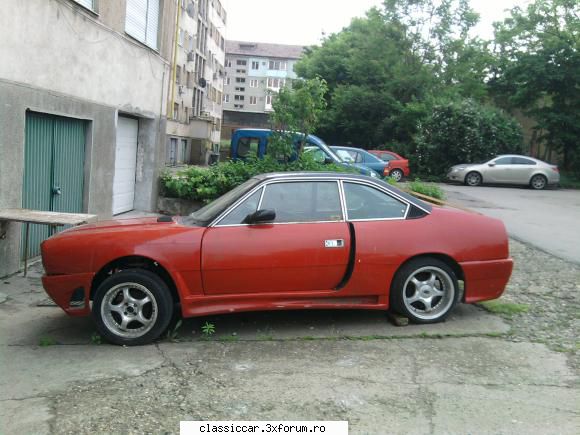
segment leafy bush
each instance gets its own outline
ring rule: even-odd
[[[471,100],[467,100],[459,103],[453,102],[435,106],[429,116],[420,126],[420,132],[416,139],[416,150],[415,157],[411,156],[411,161],[415,172],[424,176],[443,176],[452,165],[463,163],[473,163],[489,159],[499,154],[510,153],[520,153],[522,148],[522,135],[521,128],[518,122],[503,112],[497,109],[481,105]]]
[[[441,200],[445,200],[445,194],[443,190],[438,186],[434,184],[426,183],[422,182],[418,179],[417,179],[409,184],[409,189],[413,192],[419,193],[425,195]]]
[[[297,160],[287,163],[282,163],[267,155],[262,159],[254,159],[246,161],[230,161],[205,168],[193,166],[174,173],[166,172],[161,175],[161,181],[164,195],[170,197],[195,200],[205,202],[210,202],[256,175],[264,173],[275,172],[310,171],[321,171],[344,172],[349,170],[342,166],[331,164],[323,164],[316,162],[310,155],[304,154]]]

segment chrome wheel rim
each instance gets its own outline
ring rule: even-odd
[[[393,172],[392,170],[391,177],[397,182],[401,180],[403,176],[402,172],[398,170],[394,170]]]
[[[155,324],[158,316],[158,309],[157,302],[150,290],[142,285],[135,283],[123,283],[113,287],[107,291],[102,301],[100,310],[102,319],[107,329],[116,335],[123,338],[137,338],[142,336],[151,330]]]
[[[543,189],[545,186],[546,182],[543,176],[536,176],[532,178],[532,186],[536,189]]]
[[[467,179],[467,181],[468,185],[475,186],[480,184],[481,177],[477,174],[475,173],[471,173],[473,174],[468,174]]]
[[[439,318],[447,312],[453,303],[456,290],[452,279],[447,272],[437,267],[431,266],[427,266],[418,269],[409,276],[404,285],[403,289],[404,295],[403,299],[406,308],[418,318],[425,320],[433,320]]]

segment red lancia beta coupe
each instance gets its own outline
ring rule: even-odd
[[[500,297],[512,272],[505,227],[501,221],[477,214],[432,206],[406,194],[379,180],[359,175],[330,173],[278,173],[261,175],[251,179],[189,216],[117,220],[86,225],[63,231],[41,243],[45,273],[43,284],[49,296],[71,316],[88,316],[91,312],[99,332],[110,342],[123,345],[137,345],[152,342],[166,330],[175,311],[185,317],[244,311],[318,308],[394,310],[417,323],[433,323],[445,319],[458,302],[470,303]],[[457,281],[464,281],[463,291]]]

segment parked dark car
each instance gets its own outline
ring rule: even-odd
[[[251,155],[260,158],[266,156],[268,142],[273,133],[270,129],[239,129],[234,132],[231,141],[231,158],[234,160],[243,160]],[[322,162],[327,163],[332,163],[344,166],[350,170],[354,167],[361,174],[377,178],[377,174],[371,169],[362,165],[355,165],[343,161],[327,146],[323,140],[313,135],[307,135],[304,144],[300,143],[304,140],[301,134],[294,133],[294,143],[296,150],[296,157],[301,146],[305,149],[317,148],[320,152],[318,154],[323,156]]]

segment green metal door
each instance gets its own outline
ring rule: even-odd
[[[83,212],[83,194],[85,143],[87,122],[80,120],[31,112],[27,112],[25,132],[25,160],[23,198],[22,206],[29,209],[78,213]],[[50,229],[45,225],[35,225],[31,224],[28,245],[28,256],[32,257],[40,254],[39,244],[50,235]],[[24,246],[24,227],[23,229],[21,246]],[[23,256],[24,249],[20,249]]]

